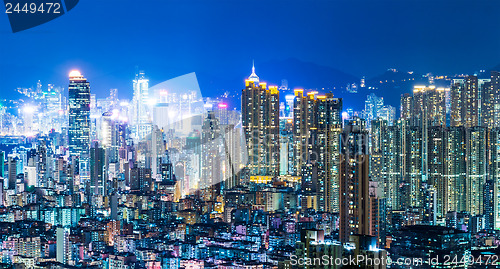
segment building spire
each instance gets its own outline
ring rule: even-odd
[[[255,68],[254,61],[252,61],[252,72],[248,79],[248,80],[252,81],[256,84],[260,83],[259,82],[259,77],[257,76],[255,72]]]

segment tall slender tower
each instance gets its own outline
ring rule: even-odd
[[[293,144],[294,152],[294,172],[304,175],[305,181],[308,181],[308,174],[314,170],[314,182],[318,208],[321,211],[334,212],[338,212],[339,208],[339,173],[338,162],[340,154],[340,136],[342,129],[341,115],[342,107],[342,99],[338,98],[334,98],[332,93],[316,96],[316,92],[309,92],[305,97],[302,90],[295,90],[296,97],[294,107],[294,121],[293,132],[294,140]]]
[[[454,127],[457,126],[464,126],[465,120],[465,106],[466,108],[465,99],[465,79],[453,79],[450,92],[450,126]]]
[[[135,124],[135,138],[140,140],[141,139],[151,132],[150,116],[149,116],[147,108],[147,104],[149,97],[149,80],[145,76],[144,71],[140,71],[136,76],[133,82],[133,88],[134,92],[133,99],[133,107],[134,111],[133,120],[133,124]]]
[[[484,194],[483,192],[487,177],[487,135],[486,128],[482,127],[474,127],[467,129],[466,140],[466,169],[467,173],[466,182],[466,210],[473,216],[483,214],[484,206]]]
[[[86,78],[83,77],[79,71],[74,70],[69,73],[69,94],[68,98],[69,102],[69,127],[68,134],[70,155],[87,159],[89,155],[90,141],[90,88],[89,83]]]
[[[263,82],[259,82],[259,78],[255,73],[255,67],[252,67],[252,73],[249,78],[245,81],[246,86],[242,93],[242,124],[245,134],[248,151],[248,168],[251,176],[275,176],[279,175],[279,91],[277,86],[271,86],[267,89],[267,84]]]
[[[467,76],[465,83],[465,106],[466,104],[465,111],[465,126],[472,127],[479,126],[480,120],[480,93],[477,76]]]
[[[369,135],[365,129],[364,124],[361,119],[355,118],[346,125],[342,133],[341,146],[340,181],[340,228],[339,233],[340,241],[344,243],[349,242],[349,236],[355,234],[366,235],[370,235],[371,227],[370,206],[371,208],[369,188],[369,162],[370,162],[368,145]]]

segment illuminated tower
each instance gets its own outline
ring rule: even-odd
[[[105,159],[105,151],[103,147],[99,147],[98,143],[94,143],[96,144],[90,149],[90,169],[91,175],[90,173],[89,191],[89,195],[99,195],[103,196],[107,194],[106,191],[106,184],[107,178]]]
[[[493,103],[491,108],[490,123],[491,124],[490,128],[493,128],[500,127],[500,72],[496,71],[492,71],[491,74],[491,89],[490,93],[493,97],[488,101]]]
[[[69,73],[69,93],[68,97],[69,103],[69,128],[68,132],[69,146],[69,151],[71,156],[77,156],[83,159],[87,159],[89,154],[90,140],[90,88],[89,84],[79,71],[74,70]]]
[[[223,179],[221,161],[224,147],[221,135],[221,131],[219,123],[219,119],[215,117],[215,111],[210,111],[204,121],[202,128],[202,139],[201,148],[202,152],[201,157],[201,179],[199,185],[200,190],[203,190],[206,201],[213,201],[216,196],[216,189],[221,186],[219,184]]]
[[[434,213],[440,218],[442,218],[446,216],[445,206],[447,197],[447,187],[444,175],[444,162],[445,140],[445,128],[441,126],[436,126],[428,128],[428,141],[427,145],[428,149],[428,179],[427,177],[428,185],[434,187],[437,193],[436,209]]]
[[[490,175],[490,180],[492,180],[494,184],[493,197],[493,211],[494,229],[500,229],[500,128],[493,128],[490,133],[490,149],[491,159],[489,171]]]
[[[361,119],[355,118],[348,123],[344,128],[342,135],[340,170],[340,225],[339,236],[341,243],[349,242],[349,236],[354,234],[365,235],[370,235],[371,221],[369,212],[371,207],[369,189],[369,154],[368,143],[369,133],[365,130]]]
[[[370,128],[372,120],[374,120],[378,117],[380,112],[384,105],[384,102],[383,97],[377,97],[374,93],[370,93],[372,94],[368,95],[366,100],[365,101],[364,118],[367,122],[368,123],[368,127]]]
[[[408,120],[412,117],[413,105],[413,97],[409,94],[407,93],[403,95],[402,94],[400,103],[401,105],[400,109],[401,113],[401,118],[404,119]]]
[[[277,86],[271,86],[267,89],[267,84],[263,82],[259,82],[259,78],[255,73],[255,68],[252,66],[252,73],[249,78],[245,81],[246,87],[242,91],[242,126],[244,130],[248,149],[248,168],[251,176],[275,176],[279,175],[279,92]]]
[[[483,214],[484,200],[483,189],[486,182],[487,174],[486,166],[487,168],[487,135],[485,127],[473,127],[468,129],[467,128],[466,144],[467,148],[466,163],[467,178],[466,176],[466,210],[473,216]]]
[[[418,207],[422,205],[422,185],[425,171],[424,162],[424,153],[423,132],[423,128],[415,126],[407,126],[400,129],[402,135],[402,139],[404,143],[404,157],[403,170],[404,168],[403,204],[406,208],[413,207]]]
[[[450,92],[450,126],[464,126],[465,120],[465,110],[466,106],[465,101],[465,79],[453,79]]]
[[[318,186],[319,190],[318,205],[320,210],[330,212],[338,212],[339,208],[339,166],[338,162],[340,155],[340,137],[342,130],[341,112],[342,110],[342,99],[334,98],[332,92],[325,95],[317,96],[317,102],[314,114],[317,115],[314,126],[311,130],[313,135],[309,142],[310,148],[314,149],[310,152],[311,161],[318,163]]]
[[[444,203],[444,207],[443,212],[448,212],[453,211],[460,212],[466,210],[466,138],[466,132],[464,126],[452,126],[447,129],[445,133],[444,172],[445,184],[444,196],[448,198]]]
[[[382,174],[384,182],[384,192],[387,199],[387,206],[393,210],[397,210],[402,209],[402,197],[400,188],[402,181],[402,159],[400,153],[402,148],[401,137],[402,133],[400,128],[405,120],[400,120],[395,126],[382,126],[381,131],[380,148],[382,155]]]
[[[312,167],[315,169],[316,198],[319,210],[331,212],[338,212],[339,208],[339,182],[338,161],[340,154],[340,136],[342,129],[341,115],[342,107],[342,99],[338,98],[334,98],[332,93],[316,96],[316,92],[310,92],[304,97],[302,89],[295,90],[294,119],[293,132],[294,140],[293,145],[295,162],[293,171],[298,175],[307,170]]]
[[[466,127],[470,127],[479,126],[480,121],[480,94],[477,76],[469,76],[466,78],[465,85],[465,120],[464,122]]]
[[[145,78],[145,75],[143,71],[140,71],[136,76],[133,82],[133,92],[134,90],[133,99],[133,107],[134,111],[133,120],[133,124],[135,124],[135,135],[136,139],[142,139],[151,132],[150,116],[147,109],[147,103],[149,99],[149,90],[148,86],[149,80]]]

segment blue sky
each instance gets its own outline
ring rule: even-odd
[[[78,68],[92,82],[92,89],[100,95],[110,88],[118,88],[121,96],[130,96],[135,65],[145,70],[153,83],[191,72],[202,73],[215,78],[228,76],[243,80],[249,73],[253,58],[257,66],[268,61],[292,58],[332,67],[357,76],[374,76],[392,67],[404,70],[452,74],[473,71],[494,66],[500,63],[500,1],[417,1],[409,0],[387,1],[364,0],[344,1],[330,0],[288,1],[205,0],[201,1],[181,0],[82,0],[73,10],[61,17],[38,27],[12,34],[6,14],[0,14],[0,95],[9,96],[15,87],[28,87],[35,84],[39,78],[43,84],[53,83],[65,86],[69,69]],[[241,89],[242,85],[223,85],[222,88]]]

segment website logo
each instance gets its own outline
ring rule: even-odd
[[[15,33],[35,27],[53,20],[63,15],[71,10],[78,4],[79,0],[4,0],[5,10],[8,16],[12,31]]]

